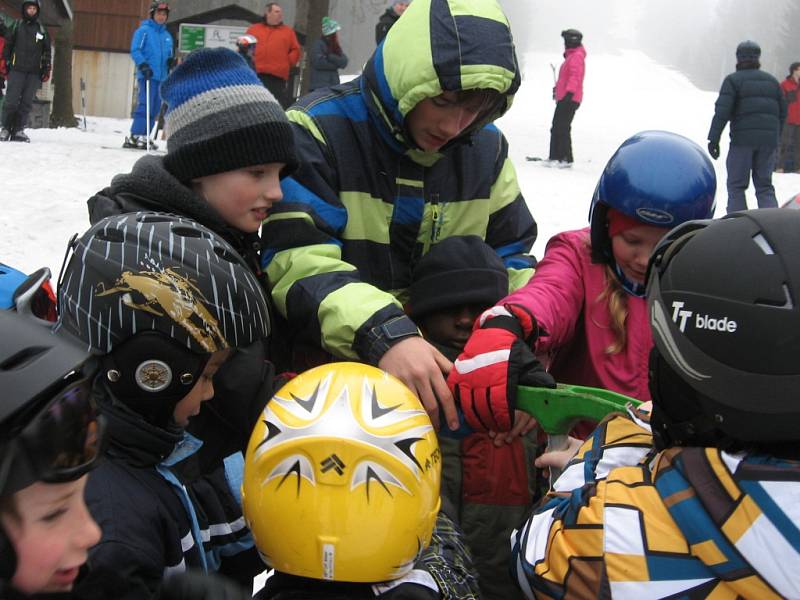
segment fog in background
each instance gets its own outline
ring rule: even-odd
[[[725,75],[735,70],[735,47],[741,41],[749,38],[759,43],[762,49],[762,68],[781,80],[787,76],[790,63],[800,60],[800,0],[568,0],[499,0],[509,18],[523,69],[526,51],[553,52],[552,62],[558,67],[563,49],[560,33],[565,28],[578,28],[584,35],[584,44],[587,50],[587,68],[591,68],[591,53],[612,53],[618,50],[639,49],[654,59],[683,73],[703,90],[718,90]],[[625,93],[635,93],[635,82],[631,82],[631,88]]]

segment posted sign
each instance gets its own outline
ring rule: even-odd
[[[183,54],[199,48],[227,47],[236,51],[236,39],[246,32],[246,27],[208,24],[191,24],[181,23],[179,30],[179,49]]]

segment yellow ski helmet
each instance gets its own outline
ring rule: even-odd
[[[428,545],[440,505],[441,454],[431,422],[417,397],[399,380],[374,367],[353,363],[334,363],[312,369],[290,380],[268,403],[251,436],[246,455],[242,497],[244,513],[257,547],[268,564],[281,572],[315,579],[354,582],[378,582],[400,578],[412,568],[415,560]]]

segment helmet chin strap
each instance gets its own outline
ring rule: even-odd
[[[646,286],[632,281],[626,277],[620,266],[615,261],[613,264],[613,269],[620,283],[625,291],[632,296],[643,298],[645,297]]]

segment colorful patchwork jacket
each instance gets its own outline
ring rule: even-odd
[[[675,447],[657,453],[652,451],[649,427],[640,414],[617,416],[601,424],[567,468],[548,498],[512,537],[513,570],[526,596],[541,598],[800,598],[800,463],[754,454],[730,454],[714,448]]]

